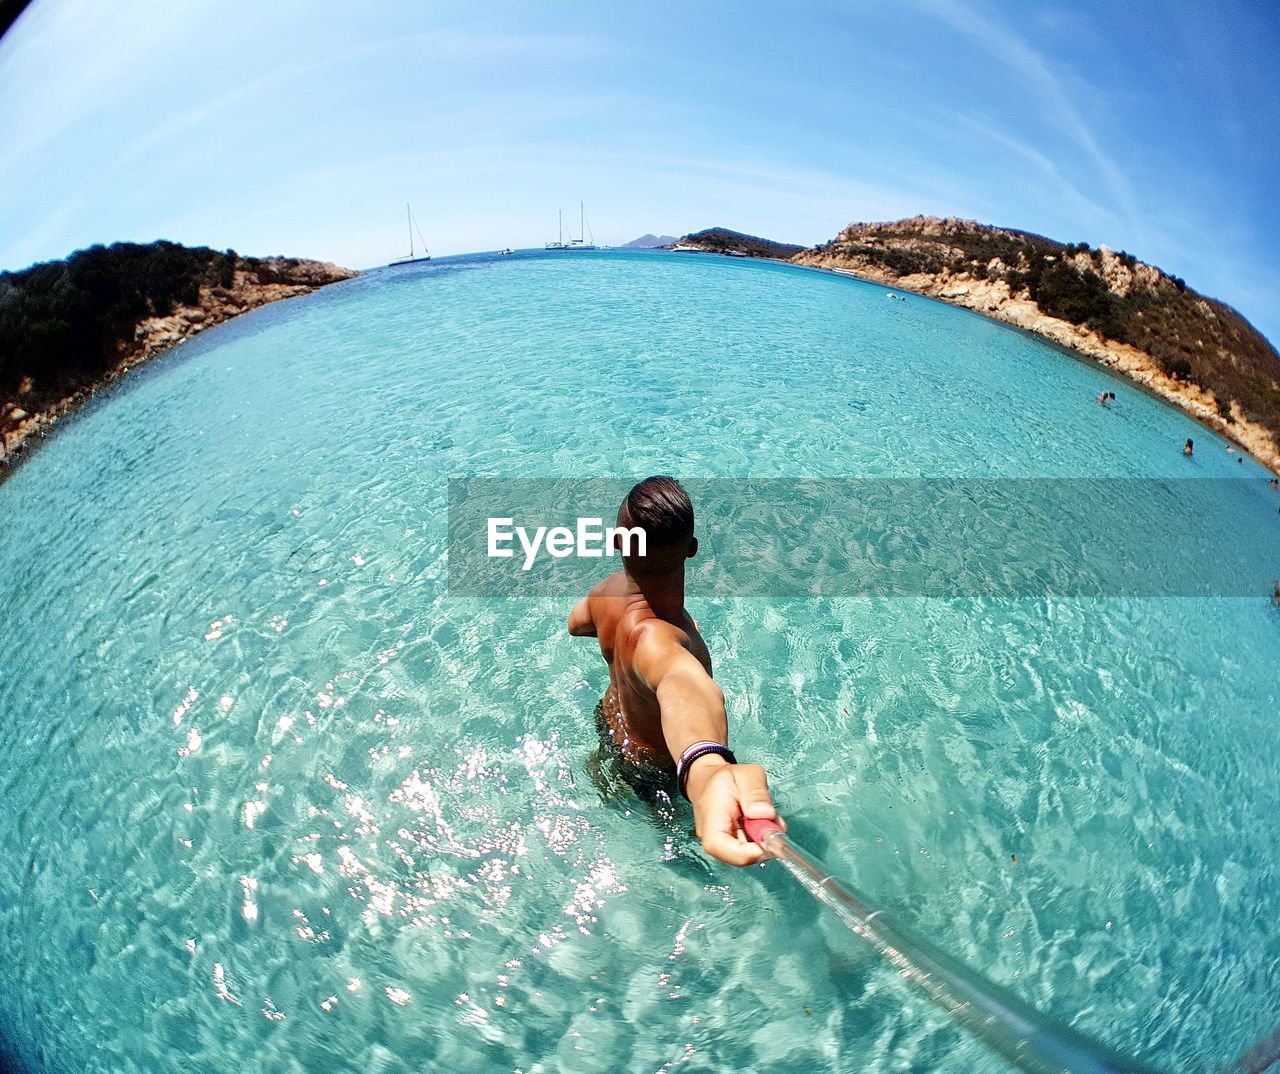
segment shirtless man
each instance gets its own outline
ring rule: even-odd
[[[598,637],[601,652],[610,670],[610,686],[601,707],[611,742],[627,764],[671,772],[674,767],[678,785],[693,805],[696,832],[709,856],[740,867],[762,861],[766,854],[740,830],[743,818],[776,819],[764,769],[756,764],[738,764],[728,747],[727,719],[722,692],[712,678],[711,658],[696,624],[685,609],[685,561],[697,553],[692,506],[685,490],[672,477],[648,477],[632,489],[618,511],[618,528],[642,528],[646,535],[646,555],[623,556],[624,569],[596,584],[568,615],[568,632],[575,637]],[[623,552],[622,536],[617,535],[614,547]]]

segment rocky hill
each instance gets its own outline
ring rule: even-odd
[[[832,240],[792,257],[797,263],[842,271],[889,286],[946,300],[1027,329],[1097,360],[1131,377],[1237,442],[1274,470],[1280,467],[1280,357],[1273,346],[1236,311],[1187,287],[1184,281],[1121,251],[1059,242],[1030,233],[979,224],[970,220],[919,216],[894,222],[852,224]]]
[[[781,243],[717,227],[684,236],[674,248],[680,250],[694,250],[736,256],[788,259],[804,251],[804,247],[792,244]]]
[[[215,324],[262,305],[301,294],[358,274],[333,264],[288,258],[257,258],[166,242],[143,245],[123,243],[80,250],[64,260],[38,264],[22,271],[0,273],[0,476],[21,450],[96,391],[159,352]]]

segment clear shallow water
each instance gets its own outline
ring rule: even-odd
[[[1211,434],[1132,389],[1001,326],[921,299],[889,304],[880,289],[816,273],[703,257],[609,255],[462,262],[383,272],[242,318],[180,348],[44,445],[0,490],[0,861],[0,1033],[29,1069],[59,1071],[1003,1070],[866,956],[773,867],[736,872],[704,860],[688,834],[689,814],[602,801],[584,772],[604,670],[592,645],[563,634],[564,601],[451,600],[445,593],[445,487],[448,476],[1022,476],[1242,476],[1239,512],[1274,511],[1279,500]],[[1175,1071],[1220,1065],[1280,1021],[1278,613],[1259,600],[699,600],[690,601],[711,643],[739,755],[765,762],[798,838],[942,945],[1079,1028]],[[1107,386],[1119,397],[1110,411],[1092,401]]]

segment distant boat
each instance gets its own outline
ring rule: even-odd
[[[514,253],[513,249],[509,248],[503,248],[499,253],[503,256],[509,256]]]
[[[570,238],[570,242],[563,247],[567,250],[596,250],[593,234],[590,242],[586,242],[586,236],[591,233],[589,225],[585,220],[585,210],[582,202],[580,202],[580,230],[578,239]]]
[[[546,250],[553,251],[595,250],[594,237],[588,242],[586,236],[590,234],[590,225],[585,219],[585,212],[584,205],[580,201],[580,230],[579,237],[575,239],[571,234],[568,242],[564,242],[562,210],[559,214],[559,239],[555,242],[548,242],[544,245]]]
[[[399,265],[420,262],[427,262],[431,260],[426,244],[421,235],[412,214],[411,207],[406,203],[409,233],[410,251],[408,255],[394,260],[388,264]],[[423,255],[417,256],[415,252],[414,241],[414,232],[417,231],[418,237],[423,247]]]
[[[563,239],[563,228],[562,211],[558,210],[559,232],[559,237],[558,241],[545,243],[545,250],[562,250],[566,248]]]

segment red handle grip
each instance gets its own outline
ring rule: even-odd
[[[781,826],[775,819],[760,819],[744,818],[743,827],[748,839],[763,846],[764,839],[771,833],[784,831]]]

